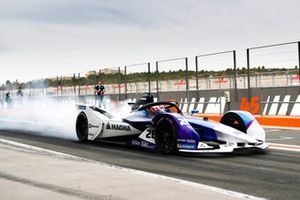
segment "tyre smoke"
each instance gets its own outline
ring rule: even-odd
[[[75,128],[76,119],[78,112],[75,105],[81,103],[94,106],[95,102],[95,97],[89,97],[82,98],[74,97],[47,97],[44,96],[40,97],[33,97],[24,99],[17,101],[17,99],[9,109],[7,105],[0,106],[0,129],[5,130],[19,130],[33,134],[59,138],[77,140]],[[118,118],[121,118],[130,112],[130,108],[126,102],[113,102],[108,98],[106,98],[102,108],[108,111]]]

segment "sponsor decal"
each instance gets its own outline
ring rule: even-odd
[[[113,124],[107,123],[106,128],[107,130],[111,130],[126,131],[131,131],[130,127],[129,125],[119,124]]]
[[[196,144],[184,143],[178,143],[177,146],[177,148],[182,149],[196,149]]]
[[[95,125],[89,124],[89,126],[88,124],[89,128],[98,128],[100,127]]]
[[[131,144],[137,146],[141,146],[141,142],[137,140],[133,140],[132,139]]]
[[[155,145],[153,145],[145,141],[141,141],[141,147],[147,148],[150,149],[154,149],[155,147]]]
[[[86,106],[82,105],[78,105],[78,109],[81,110],[86,110]]]
[[[136,140],[132,140],[131,143],[131,145],[138,146],[149,149],[153,149],[151,150],[155,149],[155,145],[152,144],[146,141],[140,140],[142,141]]]
[[[180,121],[180,125],[183,125],[181,126],[185,125],[189,125],[189,122],[185,119],[181,118],[183,119],[177,119]]]
[[[191,139],[187,139],[186,142],[189,143],[195,143],[195,140]]]
[[[177,142],[189,143],[193,143],[193,145],[196,141],[192,139],[177,139]]]

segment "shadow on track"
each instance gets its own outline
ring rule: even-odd
[[[129,153],[139,154],[143,156],[154,156],[169,158],[174,157],[185,157],[207,159],[220,159],[236,157],[248,157],[264,155],[269,153],[268,150],[254,149],[240,149],[230,153],[187,153],[179,152],[169,155],[162,154],[156,151],[151,150],[140,147],[134,147],[116,143],[104,141],[91,141],[81,142],[74,140],[51,136],[46,135],[41,132],[26,131],[9,129],[9,130],[0,129],[0,136],[4,136],[12,139],[12,141],[15,137],[17,142],[26,142],[22,140],[27,140],[31,141],[29,145],[37,145],[41,147],[38,142],[54,145],[68,146],[71,148],[78,148],[78,150],[94,151],[101,151],[105,150],[125,152],[126,151]]]

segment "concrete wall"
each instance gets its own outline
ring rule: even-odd
[[[179,102],[181,108],[185,112],[189,112],[194,109],[198,109],[202,113],[210,113],[214,114],[219,113],[223,113],[229,110],[247,110],[253,114],[270,115],[277,115],[300,116],[300,87],[291,86],[289,87],[263,88],[252,88],[250,92],[246,89],[239,89],[235,91],[234,89],[193,91],[189,91],[188,94],[184,91],[162,92],[158,95],[160,100],[174,100]],[[135,93],[133,94],[127,94],[128,98],[132,100],[137,99],[143,94],[141,93]],[[224,94],[225,91],[229,91],[230,95],[230,102],[226,102]],[[111,95],[111,99],[118,99],[119,95]],[[121,95],[119,99],[123,100],[125,99],[125,95]],[[157,97],[156,93],[152,94]]]
[[[155,98],[161,100],[170,100],[177,101],[183,112],[189,113],[196,108],[201,113],[222,114],[229,110],[245,110],[250,112],[253,114],[283,116],[300,116],[300,86],[288,86],[290,87],[262,88],[253,88],[249,91],[246,89],[229,89],[205,90],[197,91],[193,90],[188,92],[184,91],[160,92],[158,97],[156,92],[152,92]],[[64,104],[78,102],[94,104],[95,100],[95,95],[83,95],[81,96],[51,96]],[[125,94],[117,95],[119,94],[111,94],[107,96],[113,101],[126,100],[134,101],[141,97],[143,93],[129,93],[126,98]],[[230,94],[230,102],[227,102],[224,93],[227,90]],[[0,101],[0,107],[6,108],[4,101]],[[30,97],[30,99],[40,98],[38,97]]]

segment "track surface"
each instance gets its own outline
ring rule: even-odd
[[[111,164],[140,170],[182,179],[222,188],[270,199],[300,199],[300,194],[299,190],[300,182],[300,152],[272,150],[272,148],[265,152],[240,151],[232,154],[189,155],[172,155],[168,156],[153,152],[147,152],[143,150],[128,148],[122,146],[93,142],[82,144],[75,141],[44,136],[40,136],[40,133],[16,131],[0,130],[0,138],[19,142],[86,158]],[[266,129],[267,135],[267,141],[287,144],[300,145],[300,130]]]

